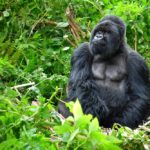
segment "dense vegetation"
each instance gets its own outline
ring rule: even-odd
[[[145,58],[150,67],[150,14],[150,4],[148,0],[111,0],[48,0],[0,0],[0,88],[0,149],[5,150],[13,149],[17,150],[24,149],[31,150],[29,149],[43,150],[48,149],[53,150],[57,149],[62,150],[78,149],[89,150],[93,149],[112,150],[124,149],[128,150],[133,149],[137,150],[150,149],[150,122],[146,123],[134,131],[126,127],[119,127],[115,124],[113,130],[105,129],[99,126],[96,118],[92,120],[92,116],[83,114],[78,101],[75,104],[71,103],[67,104],[75,116],[65,119],[55,111],[59,100],[63,100],[66,95],[66,88],[70,67],[70,61],[71,55],[74,49],[79,43],[89,40],[91,30],[104,15],[111,14],[118,15],[126,22],[127,30],[128,43]]]

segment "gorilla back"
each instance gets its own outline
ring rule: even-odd
[[[68,96],[66,101],[74,101],[77,97],[81,104],[84,113],[93,115],[93,117],[97,117],[101,126],[108,127],[112,127],[113,123],[117,123],[133,128],[137,127],[142,121],[146,119],[150,113],[150,106],[149,83],[149,73],[148,68],[143,58],[129,47],[125,41],[125,30],[126,28],[124,22],[119,18],[115,16],[107,16],[101,20],[92,31],[91,36],[90,42],[84,43],[79,46],[75,51],[72,57],[71,62],[71,72],[68,87]],[[59,112],[66,117],[70,115],[70,113],[63,103],[60,102],[58,108]]]

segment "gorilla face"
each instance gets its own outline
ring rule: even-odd
[[[120,34],[120,29],[118,25],[112,21],[108,20],[103,20],[96,26],[92,32],[92,34],[90,42],[90,50],[93,55],[97,55],[98,54],[103,58],[109,58],[107,57],[111,56],[117,52],[119,48],[120,44],[122,40],[123,35]]]

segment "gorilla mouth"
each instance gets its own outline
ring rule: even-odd
[[[98,48],[99,47],[105,47],[106,46],[106,42],[101,40],[102,41],[95,42],[97,43],[93,42],[92,44],[93,46]]]
[[[95,54],[99,54],[102,55],[105,51],[106,44],[102,43],[103,44],[96,44],[98,45],[91,44],[91,47],[92,51],[91,51],[95,56]]]

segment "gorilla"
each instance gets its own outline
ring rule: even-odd
[[[78,98],[82,107],[84,114],[93,114],[93,117],[97,117],[100,125],[108,128],[112,127],[113,123],[118,123],[122,125],[127,126],[131,128],[135,128],[145,120],[149,116],[150,112],[150,105],[149,82],[149,71],[147,66],[143,58],[137,53],[130,48],[127,44],[125,40],[125,33],[126,27],[123,21],[119,17],[115,16],[106,16],[99,22],[93,30],[91,34],[90,42],[86,42],[82,44],[75,50],[71,60],[71,72],[69,81],[68,86],[68,96],[65,101],[67,102],[74,101]],[[66,106],[61,101],[58,106],[58,110],[64,117],[68,117],[71,114]]]

